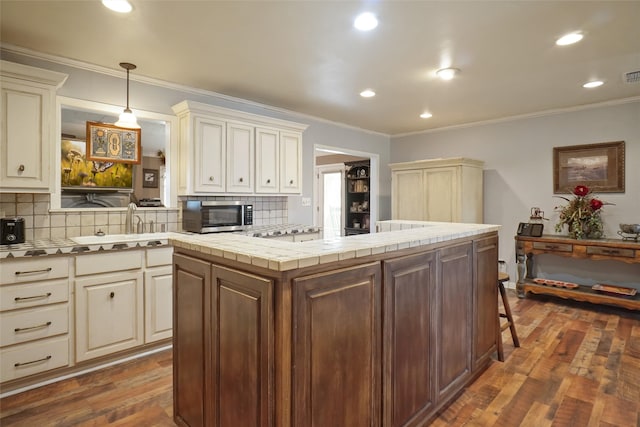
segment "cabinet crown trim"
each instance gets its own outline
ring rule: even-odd
[[[22,81],[29,81],[42,85],[53,86],[57,89],[62,86],[68,77],[67,74],[52,71],[25,65],[3,60],[1,60],[0,68],[2,77],[18,79]]]
[[[264,116],[245,112],[193,101],[185,100],[171,107],[178,117],[188,114],[198,114],[215,115],[216,118],[229,121],[236,121],[249,122],[253,125],[258,126],[275,127],[279,130],[288,130],[298,132],[304,131],[309,125]]]
[[[455,158],[442,158],[428,159],[406,162],[392,163],[388,166],[393,170],[412,169],[430,167],[464,166],[482,168],[484,167],[484,161],[471,159],[469,158],[457,157]]]

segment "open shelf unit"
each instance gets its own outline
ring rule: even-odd
[[[370,232],[370,160],[364,161],[346,162],[345,187],[345,235],[365,234]]]

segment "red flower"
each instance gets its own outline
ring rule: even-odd
[[[573,191],[573,194],[579,197],[583,197],[587,195],[589,192],[589,188],[583,185],[579,185],[575,187]]]
[[[603,206],[603,202],[599,200],[594,198],[595,199],[591,199],[590,204],[590,206],[593,211],[597,211],[598,210]]]

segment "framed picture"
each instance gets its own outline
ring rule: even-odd
[[[87,160],[106,161],[121,163],[141,164],[141,129],[131,129],[118,127],[110,124],[95,122],[86,122],[86,131],[87,135],[86,140],[87,145],[86,156]]]
[[[158,180],[159,170],[157,169],[143,169],[143,187],[146,188],[158,188]]]
[[[613,142],[560,147],[554,147],[553,152],[554,194],[561,194],[570,193],[578,185],[584,185],[596,192],[625,192],[625,145],[624,141]]]

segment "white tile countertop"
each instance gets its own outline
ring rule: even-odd
[[[284,271],[348,259],[361,257],[413,247],[417,247],[500,230],[498,225],[405,221],[382,221],[377,223],[378,233],[302,242],[291,242],[266,239],[255,239],[248,236],[235,234],[176,235],[170,236],[170,242],[175,246],[229,259],[277,271]]]
[[[202,236],[194,233],[168,232],[158,232],[156,233],[126,234],[113,234],[81,236],[63,239],[45,239],[30,241],[20,244],[0,246],[0,259],[61,254],[71,254],[105,250],[114,250],[141,247],[169,245],[169,238],[177,236],[189,235]],[[270,237],[294,234],[316,233],[320,231],[319,227],[297,224],[285,224],[281,225],[253,226],[242,232],[236,232],[237,235],[245,235],[255,237]],[[212,239],[223,234],[208,234]]]

